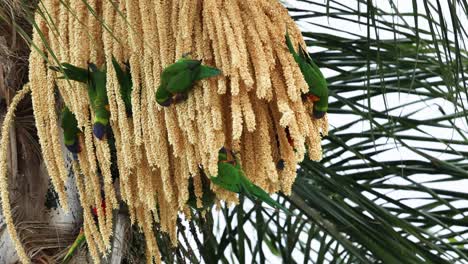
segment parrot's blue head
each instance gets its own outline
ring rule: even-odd
[[[107,132],[108,126],[106,125],[104,125],[98,122],[97,122],[93,124],[93,134],[100,140],[102,140],[105,136]]]
[[[313,113],[313,117],[316,119],[318,119],[323,118],[326,112],[324,111],[319,111],[314,109]]]
[[[75,140],[75,142],[73,144],[69,145],[65,145],[68,150],[73,153],[77,153],[81,152],[81,146],[80,148],[79,140]]]

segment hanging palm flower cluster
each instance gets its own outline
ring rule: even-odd
[[[307,151],[310,159],[321,159],[321,134],[327,134],[327,88],[321,73],[302,48],[305,44],[297,27],[279,2],[264,0],[246,1],[242,0],[224,1],[215,0],[163,1],[143,0],[101,1],[97,0],[75,1],[45,0],[36,13],[32,52],[30,56],[30,83],[18,96],[22,96],[30,87],[38,132],[44,161],[63,208],[68,208],[65,187],[67,175],[64,158],[70,151],[74,156],[73,168],[84,214],[84,230],[90,252],[96,262],[109,249],[112,232],[112,210],[118,208],[120,199],[127,204],[132,222],[138,224],[145,233],[148,259],[160,260],[152,226],[156,221],[176,244],[176,219],[179,212],[190,214],[190,209],[202,209],[215,201],[237,202],[236,192],[244,192],[280,208],[267,194],[279,191],[289,194],[296,175],[296,167]],[[27,257],[12,226],[7,196],[6,179],[1,177],[3,207],[10,231],[22,261],[27,262]],[[65,106],[60,114],[55,110],[60,100]],[[2,142],[9,140],[5,127]],[[5,175],[5,163],[3,158],[1,172]],[[62,140],[69,150],[62,149]]]

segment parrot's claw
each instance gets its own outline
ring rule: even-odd
[[[93,134],[100,140],[101,140],[105,137],[107,130],[107,126],[96,122],[93,126]]]
[[[176,93],[172,98],[174,104],[177,104],[182,102],[186,100],[188,97],[187,93]]]

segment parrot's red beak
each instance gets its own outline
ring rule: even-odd
[[[320,97],[317,96],[312,94],[309,94],[308,96],[307,94],[307,98],[309,101],[316,102],[320,100]]]

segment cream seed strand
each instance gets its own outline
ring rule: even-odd
[[[322,157],[321,136],[328,134],[328,117],[317,120],[310,116],[312,103],[303,103],[300,95],[308,91],[308,87],[297,64],[287,48],[284,38],[287,28],[295,47],[306,47],[299,30],[280,3],[262,0],[245,1],[239,0],[124,0],[114,4],[110,1],[88,0],[89,7],[83,1],[68,1],[70,11],[58,0],[44,0],[45,6],[50,8],[50,20],[57,24],[59,33],[38,14],[35,20],[60,61],[86,68],[89,61],[106,70],[106,92],[109,103],[110,125],[115,142],[115,151],[110,145],[109,138],[99,141],[93,135],[92,123],[95,114],[91,107],[86,84],[56,79],[62,74],[47,70],[46,60],[36,50],[30,54],[30,84],[17,95],[22,97],[30,86],[39,139],[45,164],[63,207],[67,207],[65,183],[67,177],[61,145],[61,132],[54,94],[57,86],[63,101],[75,115],[78,122],[81,151],[73,167],[81,203],[84,209],[84,233],[94,241],[88,245],[93,261],[98,262],[110,246],[113,222],[112,208],[118,208],[120,199],[128,205],[131,222],[139,225],[145,234],[148,262],[160,262],[160,254],[153,230],[153,222],[159,222],[162,230],[168,233],[175,245],[177,241],[177,218],[179,213],[191,213],[186,203],[189,198],[189,180],[193,180],[197,206],[201,207],[204,189],[201,177],[218,175],[218,151],[223,146],[237,152],[246,176],[267,191],[290,193],[296,174],[296,167],[307,151],[311,159],[318,160]],[[175,106],[161,107],[156,101],[155,94],[160,85],[162,71],[187,52],[191,52],[190,57],[222,71],[222,75],[197,82],[189,92],[187,100]],[[125,70],[124,63],[129,62],[132,80],[131,115],[127,113],[117,75],[112,66],[112,56]],[[6,216],[7,225],[22,261],[27,263],[28,258],[15,230],[12,217]],[[9,212],[5,163],[0,164],[0,186],[4,212]],[[225,200],[228,204],[239,202],[236,194],[211,185],[217,200]],[[49,54],[38,33],[35,29],[32,39],[41,52]],[[118,198],[112,179],[114,161],[119,172],[118,184],[121,193]],[[91,207],[97,208],[98,224],[93,223]],[[277,169],[278,160],[284,160],[284,169]],[[8,140],[8,132],[2,131],[2,140]],[[0,163],[7,150],[3,143]],[[15,105],[8,112],[12,119]],[[106,204],[105,210],[101,206],[103,198]]]

